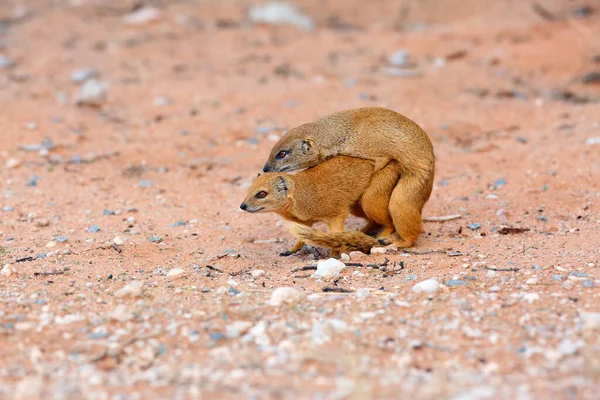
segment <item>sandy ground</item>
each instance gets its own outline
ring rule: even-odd
[[[600,41],[600,3],[592,1],[418,1],[297,0],[305,26],[257,24],[248,17],[251,1],[157,1],[154,20],[133,21],[134,1],[2,1],[0,12],[0,399],[179,399],[238,398],[265,399],[600,399]],[[250,182],[263,166],[272,145],[287,129],[335,111],[364,106],[387,106],[420,123],[434,142],[437,164],[434,192],[424,211],[425,217],[461,214],[461,219],[427,223],[413,253],[353,254],[349,265],[333,282],[311,277],[315,257],[328,258],[325,250],[310,249],[289,258],[278,257],[293,241],[275,214],[247,214],[238,209]],[[274,307],[269,300],[277,287],[294,287],[299,301]],[[436,293],[415,293],[412,286],[434,277],[440,285]],[[101,90],[100,97],[82,102],[78,99],[83,90]],[[404,48],[408,59],[389,57]],[[350,219],[347,226],[360,228],[361,220]],[[502,227],[527,228],[503,234]]]

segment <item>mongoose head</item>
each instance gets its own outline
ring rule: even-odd
[[[312,167],[318,164],[322,161],[320,158],[318,149],[314,141],[302,133],[308,129],[301,125],[301,126],[291,130],[279,140],[272,149],[267,162],[264,167],[263,172],[277,172],[292,171]]]
[[[257,176],[249,188],[245,199],[240,206],[242,210],[253,213],[258,212],[276,212],[283,209],[288,204],[289,182],[289,176],[281,173],[268,173]]]

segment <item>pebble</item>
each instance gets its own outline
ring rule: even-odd
[[[148,180],[142,180],[139,182],[139,186],[144,188],[148,188],[152,187],[153,184],[152,181]]]
[[[2,270],[0,270],[0,273],[1,275],[6,277],[10,276],[14,273],[16,273],[16,269],[11,264],[7,264],[3,266]]]
[[[538,293],[534,292],[532,293],[526,293],[523,295],[523,299],[528,302],[531,303],[532,303],[535,301],[540,299],[540,295]]]
[[[584,343],[580,340],[581,341],[574,341],[568,338],[565,338],[559,343],[558,350],[561,355],[565,356],[569,356],[574,355],[578,352],[579,348],[583,347]]]
[[[156,97],[153,101],[154,106],[159,107],[164,107],[168,106],[172,104],[172,102],[170,98],[161,96],[162,97]]]
[[[386,68],[385,69],[385,73],[390,76],[403,77],[419,77],[423,75],[423,72],[417,69],[408,69],[400,68],[388,67]]]
[[[178,221],[174,223],[169,225],[169,227],[178,227],[185,226],[186,224],[186,222],[184,221]]]
[[[257,269],[259,270],[254,270],[251,272],[251,276],[254,278],[258,278],[263,276],[265,275],[265,271],[263,270]]]
[[[17,167],[21,165],[21,161],[15,158],[9,158],[4,166],[8,169],[12,169]]]
[[[41,219],[37,219],[35,222],[36,227],[42,228],[43,227],[47,227],[50,225],[50,221],[47,219],[43,219],[43,218]]]
[[[552,280],[555,281],[563,281],[564,279],[564,275],[559,274],[556,274],[552,275]]]
[[[119,246],[121,246],[125,244],[125,241],[120,237],[118,236],[113,239],[113,243]]]
[[[353,251],[349,253],[349,256],[351,260],[358,260],[363,259],[367,257],[367,255],[359,251]]]
[[[279,306],[283,304],[288,304],[293,305],[300,301],[303,297],[303,293],[297,289],[292,287],[279,287],[274,290],[271,296],[270,303],[273,306]]]
[[[153,243],[159,243],[163,241],[163,238],[159,236],[150,236],[148,240]]]
[[[385,248],[381,247],[372,247],[370,251],[371,254],[384,254],[388,251]]]
[[[116,215],[116,212],[114,210],[110,210],[106,209],[104,211],[103,209],[103,214],[106,215],[111,215],[109,216]]]
[[[107,85],[105,82],[95,79],[91,79],[86,81],[81,87],[77,99],[77,104],[79,105],[97,107],[95,106],[100,106],[106,102],[107,98]]]
[[[451,287],[459,286],[463,286],[467,285],[467,282],[463,280],[455,279],[451,279],[453,280],[447,280],[445,283],[446,286]]]
[[[129,311],[128,310],[126,305],[124,304],[120,304],[113,310],[108,315],[111,320],[117,320],[115,321],[125,322],[130,320],[133,319],[134,315]]]
[[[567,280],[560,286],[563,288],[569,290],[573,288],[574,286],[574,285],[573,281],[569,280]]]
[[[185,274],[186,276],[186,272],[184,269],[178,268],[174,268],[170,270],[169,271],[166,276],[170,278],[175,279],[183,277]]]
[[[326,260],[319,260],[317,264],[317,271],[310,276],[313,278],[321,278],[326,280],[331,279],[338,276],[346,267],[344,263],[334,258],[330,258]]]
[[[416,293],[426,293],[433,294],[439,291],[440,285],[436,278],[431,278],[420,282],[416,284],[412,287],[412,291]]]
[[[600,329],[600,312],[581,312],[580,314],[580,318],[583,323],[583,331],[590,330]]]
[[[593,281],[590,279],[583,281],[583,286],[586,287],[591,288],[595,286]]]
[[[97,69],[91,68],[84,68],[86,69],[81,69],[73,71],[70,76],[71,81],[75,83],[82,83],[88,80],[93,78],[97,78],[99,76],[99,72]]]
[[[340,256],[340,259],[345,262],[351,261],[350,260],[350,256],[348,254],[344,253],[343,252]]]
[[[530,278],[524,283],[527,285],[536,285],[538,283],[538,279],[536,278]]]
[[[14,208],[12,206],[6,205],[8,206],[4,206],[3,211],[6,212],[10,212],[14,211]]]
[[[128,25],[135,26],[139,26],[144,25],[158,21],[161,17],[161,13],[159,9],[150,6],[146,6],[139,9],[123,17],[123,22]]]
[[[337,319],[329,319],[325,320],[321,320],[315,322],[311,331],[311,339],[314,345],[321,345],[325,343],[329,342],[334,335],[346,332],[349,328],[347,323],[345,321]]]
[[[368,288],[360,288],[356,290],[355,294],[358,301],[363,301],[370,296],[370,289]]]
[[[63,243],[68,241],[68,238],[64,236],[56,236],[54,240],[59,243]]]
[[[53,240],[51,241],[50,241],[46,244],[46,248],[51,248],[56,246],[57,242]]]
[[[133,281],[122,288],[115,292],[115,297],[138,297],[142,295],[143,290],[144,282],[140,281]]]
[[[588,145],[596,145],[600,144],[600,137],[590,137],[592,138],[587,138],[585,144]]]
[[[229,339],[235,339],[240,337],[244,335],[252,327],[252,323],[248,321],[236,321],[226,326],[225,337]]]
[[[500,286],[495,285],[495,286],[490,287],[490,292],[499,292],[501,290]]]
[[[309,17],[301,12],[292,4],[280,2],[271,2],[263,5],[256,5],[251,7],[248,13],[248,16],[251,22],[273,25],[278,25],[285,24],[294,25],[305,30],[310,30],[314,29],[315,25],[314,21]]]
[[[476,230],[480,228],[482,226],[478,223],[469,223],[467,226],[468,228],[472,230]]]
[[[408,50],[403,49],[399,49],[390,55],[387,60],[389,64],[393,65],[397,67],[402,67],[407,66],[409,53],[408,54]]]
[[[91,233],[95,233],[101,230],[100,229],[97,225],[91,225],[91,226],[87,228],[87,232]]]
[[[492,270],[488,270],[486,274],[486,278],[490,279],[496,277],[497,273],[496,271]]]
[[[15,62],[6,56],[0,54],[0,69],[6,69],[11,68],[15,66]]]

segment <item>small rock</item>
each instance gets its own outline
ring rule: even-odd
[[[440,286],[439,282],[434,278],[432,278],[424,281],[422,281],[418,283],[413,286],[412,291],[416,293],[426,293],[433,294],[437,292],[439,290]]]
[[[156,97],[153,101],[154,106],[159,107],[165,107],[171,105],[172,102],[170,98],[166,97]]]
[[[236,321],[226,326],[226,330],[225,337],[229,339],[235,339],[240,337],[247,333],[250,328],[252,327],[252,323],[247,321]]]
[[[77,70],[72,72],[70,76],[71,81],[75,83],[82,83],[88,80],[93,78],[97,78],[99,76],[99,72],[97,69],[91,68],[85,68],[87,69],[83,69]]]
[[[143,290],[144,282],[140,281],[133,281],[122,288],[115,292],[115,297],[138,297],[142,295]]]
[[[46,244],[46,248],[51,248],[56,246],[57,242],[53,240],[51,241],[50,241]]]
[[[10,264],[7,264],[3,266],[2,270],[0,270],[0,274],[3,276],[7,277],[12,275],[12,274],[16,273],[16,269]]]
[[[36,227],[42,228],[43,227],[47,227],[50,225],[50,221],[47,219],[43,219],[43,218],[41,219],[37,219],[35,222]]]
[[[125,244],[125,241],[120,237],[118,236],[113,239],[113,243],[116,245],[121,246]]]
[[[91,225],[91,226],[87,228],[87,232],[91,233],[95,233],[101,230],[100,229],[97,225]]]
[[[86,81],[81,87],[77,99],[77,104],[83,106],[89,106],[96,107],[100,106],[106,102],[107,98],[107,84],[103,82],[96,79],[91,79]]]
[[[128,310],[126,305],[124,304],[120,304],[113,310],[109,313],[109,318],[112,320],[120,321],[121,322],[125,322],[130,320],[133,319],[134,315],[129,311]]]
[[[363,301],[370,296],[370,289],[368,288],[358,288],[355,293],[357,300],[362,301]]]
[[[270,301],[271,306],[279,306],[284,303],[292,305],[297,303],[303,298],[303,294],[298,289],[291,287],[279,287],[273,291]]]
[[[311,333],[311,337],[312,341],[315,345],[321,345],[325,343],[329,342],[334,335],[346,332],[349,328],[347,323],[341,320],[337,319],[330,319],[324,320],[316,321],[313,326]]]
[[[574,285],[573,281],[569,280],[567,280],[560,286],[563,288],[567,290],[573,289]]]
[[[538,279],[536,278],[530,278],[524,283],[527,285],[536,285],[538,283]]]
[[[574,355],[578,352],[579,348],[583,347],[584,345],[583,341],[577,341],[575,342],[568,338],[564,338],[559,344],[558,349],[559,353],[563,356],[570,356]]]
[[[370,251],[371,254],[384,254],[388,251],[385,248],[381,247],[372,247]]]
[[[590,330],[600,329],[600,312],[580,312],[580,317],[583,323],[583,331]]]
[[[139,186],[145,188],[149,188],[153,186],[152,181],[146,180],[142,180],[139,182]]]
[[[600,144],[600,137],[591,137],[586,140],[586,145],[596,145]]]
[[[173,268],[167,273],[167,277],[174,279],[180,278],[186,275],[186,271],[180,268]]]
[[[469,223],[467,226],[468,228],[472,230],[476,230],[480,228],[482,226],[478,223]]]
[[[367,257],[367,255],[359,251],[353,251],[351,252],[350,252],[349,256],[351,260],[358,260],[363,259]]]
[[[288,3],[278,2],[271,2],[264,5],[257,5],[250,8],[248,15],[251,22],[273,25],[289,24],[294,25],[305,30],[310,30],[314,29],[315,24],[313,20],[299,11],[294,5]]]
[[[153,243],[159,243],[163,241],[163,238],[159,236],[150,236],[148,240]]]
[[[258,269],[260,270],[254,270],[251,272],[251,276],[254,278],[258,278],[264,276],[266,271]]]
[[[344,253],[343,252],[340,256],[340,259],[345,262],[351,261],[350,260],[350,256],[348,254]]]
[[[495,285],[495,286],[490,287],[490,292],[499,292],[501,290],[500,286]]]
[[[4,55],[0,55],[0,69],[6,69],[14,67],[16,65],[14,61],[10,59],[6,56]]]
[[[403,67],[407,66],[409,53],[408,52],[408,51],[404,49],[400,49],[391,54],[387,59],[388,63],[397,67]]]
[[[451,280],[447,280],[445,283],[446,286],[450,287],[459,286],[463,286],[467,285],[467,282],[463,280],[453,279]]]
[[[346,267],[344,263],[334,258],[330,258],[326,260],[319,260],[317,264],[317,271],[310,276],[313,278],[321,278],[326,280],[331,279],[338,276]]]
[[[488,270],[486,274],[486,278],[490,279],[496,277],[497,273],[496,271],[492,270]]]
[[[4,206],[3,211],[6,212],[10,212],[14,211],[14,208],[12,206],[8,205],[6,206]]]
[[[55,241],[59,243],[63,243],[68,241],[68,238],[64,236],[58,236],[54,238]]]
[[[531,303],[540,299],[540,295],[538,293],[532,292],[534,293],[526,293],[523,295],[523,299],[528,302]]]
[[[155,22],[159,20],[161,16],[160,10],[154,7],[146,6],[148,7],[143,7],[123,17],[123,22],[128,25],[139,26]]]
[[[586,287],[591,288],[595,286],[593,281],[590,279],[588,279],[583,281],[583,286]]]
[[[4,166],[8,169],[12,169],[17,167],[21,165],[21,161],[15,158],[9,158]]]
[[[556,274],[552,275],[552,280],[555,281],[560,281],[564,280],[564,276],[560,274]]]
[[[388,67],[386,68],[385,69],[385,73],[390,76],[401,77],[413,78],[414,77],[419,77],[423,75],[422,71],[418,69],[408,69],[400,68]]]

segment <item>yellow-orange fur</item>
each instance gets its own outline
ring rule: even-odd
[[[427,135],[417,124],[400,114],[388,109],[380,108],[362,108],[335,113],[321,118],[314,122],[303,124],[287,132],[273,148],[264,169],[266,171],[291,171],[299,169],[313,167],[333,157],[341,155],[370,160],[374,162],[374,175],[371,183],[362,196],[361,204],[364,214],[372,221],[392,221],[392,227],[384,229],[380,236],[386,237],[400,248],[411,247],[417,239],[421,231],[421,212],[430,195],[433,186],[435,163],[432,143]],[[382,169],[393,160],[397,161],[398,169]],[[388,197],[383,197],[385,193],[389,193]]]
[[[351,214],[364,218],[368,218],[361,205],[361,197],[373,178],[381,174],[386,174],[398,166],[393,162],[373,176],[373,161],[343,156],[338,156],[323,162],[316,166],[294,174],[278,173],[267,173],[260,175],[252,182],[241,208],[249,212],[275,212],[287,220],[310,227],[317,222],[324,222],[328,227],[330,232],[343,232],[345,219]],[[393,230],[392,220],[375,215],[376,219],[370,220],[364,230],[380,228]],[[336,258],[340,254],[339,249],[344,247],[344,237],[340,237],[338,243],[331,246],[327,244],[320,244],[331,249],[331,256]],[[390,185],[375,185],[371,190],[385,196],[384,192],[391,190]],[[291,249],[281,255],[288,255],[301,249],[304,243],[300,238]],[[364,233],[357,231],[354,233],[367,237]],[[266,194],[263,198],[259,197],[262,192]],[[369,238],[376,244],[376,239]]]

